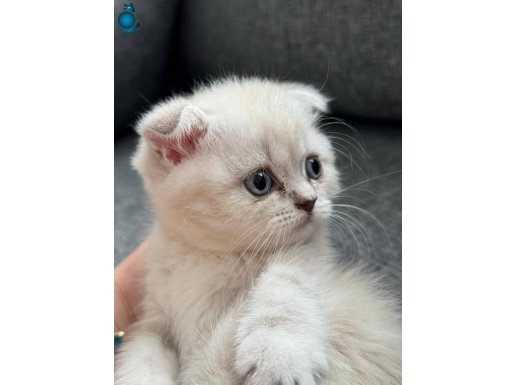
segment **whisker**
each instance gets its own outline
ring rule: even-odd
[[[340,133],[334,132],[325,132],[326,137],[342,142],[349,145],[350,146],[364,159],[368,158],[370,157],[361,144],[355,140],[354,141],[358,144],[356,145],[350,141],[349,141],[343,138],[346,137],[350,139],[354,139],[351,136]]]
[[[368,211],[359,207],[353,205],[345,204],[333,204],[333,206],[338,207],[342,207],[352,209],[362,213],[367,216],[373,219],[383,230],[383,231],[387,232],[387,231],[385,227],[379,219]]]
[[[357,229],[361,236],[361,237],[365,238],[364,235],[357,226],[352,223],[346,218],[333,214],[332,218],[338,222],[347,229],[349,233],[353,239],[358,250],[359,255],[364,255],[361,245],[361,243],[356,236],[354,232],[349,226],[353,226],[352,227]],[[367,244],[367,254],[369,251],[369,247]]]
[[[359,185],[384,177],[396,174],[399,174],[403,171],[399,170],[395,170],[397,171],[393,171],[377,176],[375,176],[348,186],[338,192],[344,192],[349,190]]]
[[[239,262],[240,262],[241,256],[244,256],[248,249],[255,243],[260,241],[260,240],[271,226],[271,224],[267,224],[267,225],[259,235],[254,239],[252,241],[240,255],[235,261],[230,271],[225,280],[224,287],[223,285],[222,292],[222,301],[225,307],[226,303],[226,291],[228,283],[231,278],[235,268],[236,268]]]
[[[338,237],[340,242],[339,244],[344,247],[343,254],[348,254],[347,248],[351,247],[354,245],[349,245],[349,240],[348,238],[340,227],[336,225],[330,220],[328,224],[332,234],[333,231]],[[342,235],[344,239],[345,237],[345,242],[342,238]]]
[[[334,123],[338,123],[348,128],[352,131],[354,135],[356,135],[358,141],[362,143],[364,143],[364,141],[361,135],[358,130],[349,124],[344,121],[344,120],[337,118],[333,116],[328,116],[325,120],[329,121],[333,121]]]

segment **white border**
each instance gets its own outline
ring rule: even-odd
[[[113,194],[113,27],[114,19],[112,4],[100,1],[76,2],[23,2],[4,2],[1,7],[0,36],[2,43],[0,66],[0,166],[1,170],[0,225],[0,384],[113,384],[112,338]]]
[[[515,305],[513,225],[515,195],[514,124],[515,90],[514,3],[498,1],[483,3],[466,1],[419,3],[405,1],[403,11],[403,297],[403,384],[515,384],[513,365],[515,338]]]
[[[113,159],[112,149],[113,95],[113,12],[110,3],[91,1],[85,2],[8,2],[2,5],[0,79],[0,192],[0,301],[2,308],[0,319],[0,384],[112,384],[112,341]],[[404,133],[403,154],[404,270],[403,274],[404,384],[514,384],[513,351],[515,344],[513,237],[514,199],[514,68],[514,11],[512,2],[435,1],[428,3],[403,2],[403,67]]]

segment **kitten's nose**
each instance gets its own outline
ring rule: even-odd
[[[317,198],[313,198],[315,199],[300,201],[302,202],[298,202],[295,204],[297,208],[305,211],[309,213],[312,212],[313,209]]]

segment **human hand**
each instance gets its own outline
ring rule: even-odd
[[[136,321],[136,310],[142,298],[141,282],[143,277],[142,257],[147,245],[145,240],[141,245],[136,248],[130,255],[115,268],[114,273],[114,332],[125,331],[129,325]]]

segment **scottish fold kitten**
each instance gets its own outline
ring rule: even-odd
[[[223,385],[303,385],[326,384],[392,385],[401,383],[401,328],[395,302],[380,288],[375,280],[358,269],[341,265],[329,239],[328,223],[331,212],[331,199],[340,191],[334,154],[329,141],[317,128],[319,114],[327,110],[327,99],[311,86],[254,79],[227,79],[198,89],[193,95],[173,98],[157,105],[140,120],[137,128],[142,138],[132,163],[143,179],[154,210],[155,221],[146,258],[145,298],[139,322],[127,333],[128,338],[117,355],[115,381],[116,385],[170,385],[174,384]]]

